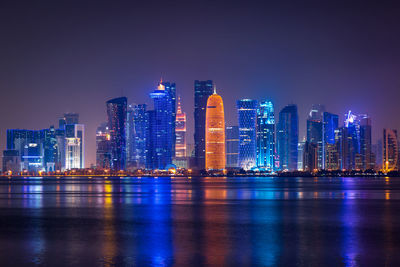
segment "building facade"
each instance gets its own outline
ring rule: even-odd
[[[257,127],[256,138],[257,142],[256,146],[257,160],[257,167],[263,169],[270,171],[274,171],[275,159],[275,128],[274,107],[272,101],[264,101],[260,102],[257,110]]]
[[[229,168],[238,168],[239,152],[239,127],[237,126],[227,126],[226,129],[226,135],[225,133],[226,141],[226,167]]]
[[[399,170],[398,161],[399,163],[399,152],[398,139],[397,132],[396,130],[388,129],[384,129],[383,132],[383,145],[382,149],[383,153],[382,159],[383,159],[382,165],[383,167],[383,171],[387,172],[392,171]]]
[[[279,159],[279,169],[282,170],[292,171],[297,170],[298,160],[298,114],[296,105],[288,105],[281,110],[279,114],[278,133],[277,139]]]

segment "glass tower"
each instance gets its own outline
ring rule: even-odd
[[[249,170],[256,167],[256,131],[257,115],[258,101],[254,100],[247,99],[237,100],[238,117],[239,133],[239,167],[244,169]]]
[[[239,127],[237,126],[227,126],[226,129],[226,167],[231,168],[237,168],[238,166],[239,146]]]
[[[325,110],[324,106],[320,105],[313,105],[308,117],[307,122],[307,142],[310,144],[314,144],[315,146],[309,146],[308,151],[314,152],[316,146],[316,156],[317,160],[316,163],[316,167],[311,164],[314,169],[323,169],[324,156],[323,151],[323,114]]]
[[[297,106],[292,104],[285,107],[281,110],[279,114],[278,133],[278,143],[279,165],[280,170],[288,170],[290,171],[297,170],[298,158],[298,117]]]
[[[121,97],[110,100],[106,102],[107,107],[108,121],[108,126],[110,133],[111,164],[111,169],[117,171],[121,170],[125,170],[126,166],[126,128],[127,106],[127,97]]]
[[[272,101],[264,101],[259,103],[259,106],[257,110],[257,167],[271,171],[275,170],[274,169],[274,162],[275,154],[274,156],[275,148],[275,130],[274,107]]]
[[[195,164],[198,169],[205,169],[205,135],[206,113],[206,109],[208,97],[213,94],[213,82],[210,80],[204,81],[200,81],[196,80],[194,83],[194,137],[194,141],[195,149],[194,147]]]

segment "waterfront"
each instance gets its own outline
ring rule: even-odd
[[[117,177],[108,179],[80,177],[56,178],[0,178],[0,261],[3,266],[23,266],[32,265],[55,266],[111,266],[115,265],[136,266],[292,266],[400,266],[400,230],[400,178],[215,178]]]

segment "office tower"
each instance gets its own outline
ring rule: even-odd
[[[171,133],[170,133],[172,140],[172,157],[176,156],[175,155],[176,130],[175,131],[176,123],[176,84],[171,82],[165,82],[161,81],[161,82],[164,86],[165,90],[168,94],[169,96],[168,100],[170,103],[169,102],[170,110],[167,112],[169,113],[168,128]]]
[[[43,131],[32,130],[8,129],[7,132],[7,150],[17,150],[20,157],[20,170],[35,171],[35,172],[44,170],[43,158],[44,154],[43,147]]]
[[[59,162],[58,145],[56,135],[56,129],[52,126],[48,129],[43,130],[44,137],[43,144],[43,150],[44,148],[43,157],[43,163],[44,167],[47,172],[52,172],[58,170],[60,166]]]
[[[323,167],[324,156],[323,153],[323,115],[325,111],[324,106],[320,105],[313,105],[308,117],[307,122],[307,142],[316,145],[317,149],[317,156],[318,160],[317,165],[317,169],[322,169]]]
[[[279,114],[278,133],[277,137],[278,143],[279,165],[280,170],[287,170],[292,171],[297,169],[298,159],[298,114],[296,105],[288,105],[281,110]]]
[[[257,166],[256,159],[256,136],[257,118],[257,114],[258,102],[255,100],[247,99],[237,100],[238,117],[239,133],[239,167],[244,169],[249,170]]]
[[[256,138],[257,142],[256,146],[257,162],[257,167],[267,170],[272,171],[274,170],[274,162],[275,154],[274,156],[275,148],[275,128],[274,109],[272,101],[264,101],[259,103],[257,110],[257,127]]]
[[[146,112],[147,108],[147,104],[141,104],[133,106],[134,134],[134,139],[132,145],[134,148],[131,158],[137,168],[146,168],[146,138],[147,140],[146,130],[148,126],[149,121],[148,116]]]
[[[324,155],[325,153],[324,169],[331,170],[339,170],[341,165],[340,152],[340,143],[341,133],[340,129],[335,129],[334,132],[334,138],[333,140],[329,139],[329,141],[325,142],[324,143]]]
[[[341,148],[342,152],[341,159],[342,157],[342,169],[353,170],[357,168],[357,165],[360,165],[360,121],[356,115],[349,111],[345,116],[344,126],[342,130],[342,144]]]
[[[79,114],[75,113],[65,113],[64,116],[65,124],[69,124],[70,125],[75,124],[79,124]]]
[[[364,170],[370,170],[374,169],[374,155],[372,152],[372,143],[371,122],[371,118],[367,115],[360,115],[360,145],[361,165],[361,169]]]
[[[65,146],[66,142],[65,137],[66,132],[65,131],[65,126],[64,124],[63,129],[59,129],[61,128],[55,130],[55,136],[57,144],[57,159],[58,159],[55,167],[57,171],[58,170],[63,171],[65,170],[65,162],[66,164],[65,158],[66,154],[65,150]]]
[[[339,116],[328,112],[324,112],[323,114],[322,137],[323,138],[322,143],[322,156],[323,158],[322,169],[333,169],[332,167],[336,168],[337,166],[332,165],[333,163],[328,168],[327,163],[326,163],[328,159],[327,158],[329,153],[330,153],[329,157],[331,157],[330,159],[331,163],[334,159],[332,154],[335,149],[337,150],[336,137],[337,131],[339,127]],[[328,153],[328,146],[330,151]]]
[[[180,97],[178,97],[178,104],[176,118],[176,123],[175,130],[176,134],[175,149],[175,157],[179,158],[183,158],[187,156],[186,135],[186,113],[182,111]]]
[[[195,129],[194,130],[195,160],[197,169],[205,169],[205,135],[206,113],[206,109],[208,97],[213,94],[213,82],[210,80],[204,81],[200,81],[196,80],[194,83],[194,125]]]
[[[226,167],[231,168],[236,168],[238,167],[239,147],[239,127],[237,126],[227,126],[226,129],[226,135],[225,133],[226,139]]]
[[[2,171],[5,172],[11,172],[11,174],[16,174],[20,172],[21,170],[21,162],[20,164],[21,159],[18,150],[4,150],[3,153],[3,160]]]
[[[160,82],[157,89],[150,93],[150,97],[154,100],[154,111],[148,113],[149,115],[149,129],[148,151],[149,153],[146,159],[147,160],[146,167],[152,169],[166,169],[172,162],[173,145],[175,141],[174,130],[175,124],[172,129],[171,121],[172,115],[171,116],[172,106],[171,96],[168,91],[167,92],[162,82]]]
[[[206,123],[205,127],[206,133],[206,155],[205,161],[207,170],[221,170],[225,169],[226,165],[225,150],[225,127],[224,110],[222,97],[217,94],[214,88],[214,93],[209,97],[207,102],[206,117]]]
[[[372,150],[374,155],[375,155],[375,170],[379,170],[383,168],[383,164],[382,166],[383,160],[383,139],[381,138],[377,140],[377,143],[372,146]]]
[[[315,143],[311,143],[313,142],[306,141],[304,145],[303,152],[303,170],[313,172],[311,171],[317,170],[318,166],[318,145]]]
[[[382,167],[383,171],[387,172],[400,169],[399,168],[398,164],[399,158],[399,150],[398,141],[397,130],[385,129],[383,131],[383,148],[382,146],[383,154],[383,160],[382,164],[383,168]]]
[[[127,106],[126,131],[126,168],[129,169],[135,167],[136,163],[134,159],[135,144],[134,140],[135,140],[134,116],[134,109],[133,111],[134,105],[135,104],[131,104]]]
[[[304,137],[303,140],[298,143],[298,157],[297,170],[304,170],[304,161],[303,163],[304,157],[304,152],[306,140]]]
[[[108,169],[110,168],[111,164],[111,144],[110,139],[111,141],[110,132],[108,127],[108,123],[103,123],[97,128],[96,133],[96,168],[101,170]]]
[[[125,170],[126,166],[126,125],[127,103],[127,97],[121,97],[110,100],[106,102],[108,118],[108,126],[110,133],[110,137],[111,145],[110,143],[111,153],[111,169],[117,171],[121,170]]]
[[[84,169],[84,125],[80,124],[66,124],[65,127],[65,155],[65,167],[67,170],[74,169]]]

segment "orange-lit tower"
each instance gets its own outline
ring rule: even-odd
[[[220,95],[217,94],[214,86],[214,94],[210,96],[207,101],[206,118],[206,170],[221,170],[225,169],[226,164],[225,151],[225,127],[224,112],[223,101]]]
[[[182,111],[180,97],[178,97],[178,101],[176,117],[176,125],[175,129],[176,133],[175,156],[175,157],[179,158],[183,158],[187,156],[186,133],[186,113]]]

